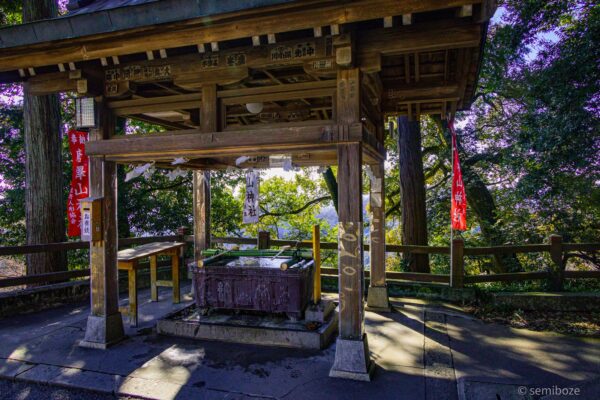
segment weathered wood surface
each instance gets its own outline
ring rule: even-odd
[[[361,0],[349,3],[327,2],[311,2],[291,3],[285,7],[266,7],[261,9],[224,15],[211,16],[210,23],[203,19],[139,28],[133,31],[92,35],[68,40],[56,41],[12,49],[2,50],[6,53],[0,60],[0,71],[7,71],[24,68],[97,59],[156,50],[187,46],[244,38],[276,32],[286,32],[294,30],[311,29],[316,26],[324,26],[344,24],[389,16],[416,13],[462,6],[468,4],[479,4],[482,0],[438,0],[408,1],[386,0]],[[273,8],[282,11],[273,15]],[[443,41],[444,35],[436,37]]]
[[[551,246],[548,244],[533,244],[529,245],[512,245],[502,246],[480,247],[469,247],[465,248],[464,253],[467,256],[469,256],[499,254],[522,253],[545,252],[550,251]]]
[[[523,281],[532,280],[547,279],[551,275],[546,271],[536,271],[534,272],[503,273],[498,274],[482,275],[468,275],[464,277],[464,283],[472,283],[495,282]]]
[[[338,262],[339,266],[340,336],[345,339],[362,339],[364,333],[363,329],[364,309],[364,294],[362,234],[362,165],[360,144],[351,144],[347,145],[338,145],[338,201],[339,231],[338,235],[339,249]],[[349,110],[353,107],[341,107]],[[346,102],[353,99],[346,97]]]
[[[450,283],[451,287],[456,288],[462,288],[464,284],[464,277],[465,273],[464,266],[464,240],[461,238],[453,238],[452,243],[450,262]]]
[[[384,163],[382,162],[376,165],[371,165],[372,176],[370,184],[370,211],[371,215],[370,238],[370,260],[372,275],[371,286],[385,286],[385,233],[386,229],[385,222],[385,172]]]
[[[296,127],[282,127],[275,129],[268,128],[222,132],[202,133],[196,130],[179,131],[140,135],[129,135],[108,140],[93,141],[86,143],[86,151],[91,157],[103,155],[110,160],[122,161],[171,159],[175,157],[193,157],[224,155],[228,156],[243,155],[280,151],[285,153],[294,152],[305,152],[312,149],[334,148],[335,143],[352,142],[361,142],[363,135],[361,123],[350,125],[323,125]]]
[[[118,312],[118,280],[117,257],[118,246],[117,193],[117,178],[116,163],[97,158],[90,160],[90,197],[102,197],[102,240],[97,242],[90,242],[91,295],[91,314],[95,316],[109,316]],[[114,135],[116,125],[114,116],[104,104],[100,104],[98,128],[90,130],[90,140],[108,139]]]
[[[65,271],[41,274],[6,278],[0,279],[0,288],[11,287],[23,285],[40,284],[46,284],[46,283],[63,281],[75,278],[86,277],[90,275],[90,269]]]
[[[445,274],[414,273],[412,272],[397,272],[387,271],[385,275],[386,282],[388,280],[402,280],[424,282],[430,282],[449,283],[450,280],[449,275]],[[336,268],[321,268],[322,275],[335,276],[339,275],[339,270]],[[364,273],[365,278],[371,278],[371,270],[365,270]]]
[[[138,260],[142,258],[147,258],[154,255],[158,255],[162,253],[175,252],[180,248],[185,246],[185,243],[181,242],[158,242],[154,243],[149,243],[133,248],[122,250],[118,252],[118,261],[131,261]]]

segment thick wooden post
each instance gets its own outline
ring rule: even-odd
[[[313,294],[312,296],[313,304],[319,304],[321,300],[321,265],[320,242],[320,225],[313,225],[312,234],[312,245],[314,265],[313,284]]]
[[[451,245],[451,265],[450,286],[454,288],[463,288],[464,284],[464,240],[461,238],[453,238]]]
[[[549,244],[551,245],[550,254],[553,265],[551,269],[551,277],[550,282],[551,290],[559,291],[563,291],[564,277],[563,252],[562,245],[562,236],[554,234],[549,237]]]
[[[194,258],[196,262],[202,259],[202,251],[210,247],[210,171],[193,171],[193,212],[194,224],[193,228],[194,234]]]
[[[88,318],[84,341],[79,344],[84,347],[105,348],[123,338],[124,334],[122,318],[118,308],[118,278],[117,255],[118,242],[117,221],[117,171],[115,162],[105,160],[99,157],[90,158],[90,197],[102,197],[102,240],[90,243],[91,295],[91,314]],[[110,110],[102,104],[98,104],[99,110],[99,127],[90,131],[90,140],[99,140],[108,139],[114,134],[115,120]]]
[[[362,197],[361,144],[356,144],[338,145],[339,229],[338,237],[339,245],[339,285],[340,307],[340,337],[347,339],[360,340],[364,334],[363,274],[362,223]]]
[[[329,376],[361,380],[370,380],[370,372],[372,365],[369,354],[367,338],[364,329],[364,290],[362,204],[362,147],[360,143],[338,144],[338,247],[339,287],[339,337],[336,343],[335,361]],[[342,126],[360,122],[360,72],[357,68],[338,71],[336,104],[338,124]]]
[[[374,311],[390,311],[387,289],[385,278],[385,207],[384,164],[383,161],[378,164],[371,166],[372,174],[370,185],[370,262],[371,266],[370,271],[370,283],[367,302],[368,309]]]
[[[260,250],[268,249],[271,247],[270,244],[270,232],[268,231],[259,231],[258,234],[257,244],[257,248]]]
[[[193,176],[193,202],[194,224],[194,256],[196,263],[202,259],[202,251],[210,247],[211,234],[210,229],[210,171],[194,171]],[[214,132],[218,130],[218,111],[217,89],[215,84],[210,84],[202,87],[202,103],[200,111],[200,123],[202,132]]]

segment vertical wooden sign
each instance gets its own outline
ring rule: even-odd
[[[248,171],[246,174],[246,187],[243,214],[243,224],[258,223],[259,219],[259,174],[255,171]]]

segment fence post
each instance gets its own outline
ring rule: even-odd
[[[451,263],[450,286],[453,288],[463,288],[464,284],[464,240],[461,238],[453,238],[451,245]]]
[[[551,275],[550,282],[551,290],[562,291],[563,289],[564,277],[564,273],[562,241],[562,236],[560,235],[554,234],[549,236],[550,252],[551,259],[553,264],[550,270]]]
[[[258,234],[258,241],[257,246],[259,250],[268,249],[271,247],[270,242],[270,232],[268,231],[259,231]]]
[[[314,265],[313,286],[313,303],[318,304],[321,300],[321,266],[320,243],[320,225],[313,225],[312,230],[312,244]]]

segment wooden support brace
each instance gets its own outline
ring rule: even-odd
[[[466,17],[471,17],[473,14],[473,5],[463,5],[460,10],[459,13],[459,17],[463,18]]]

